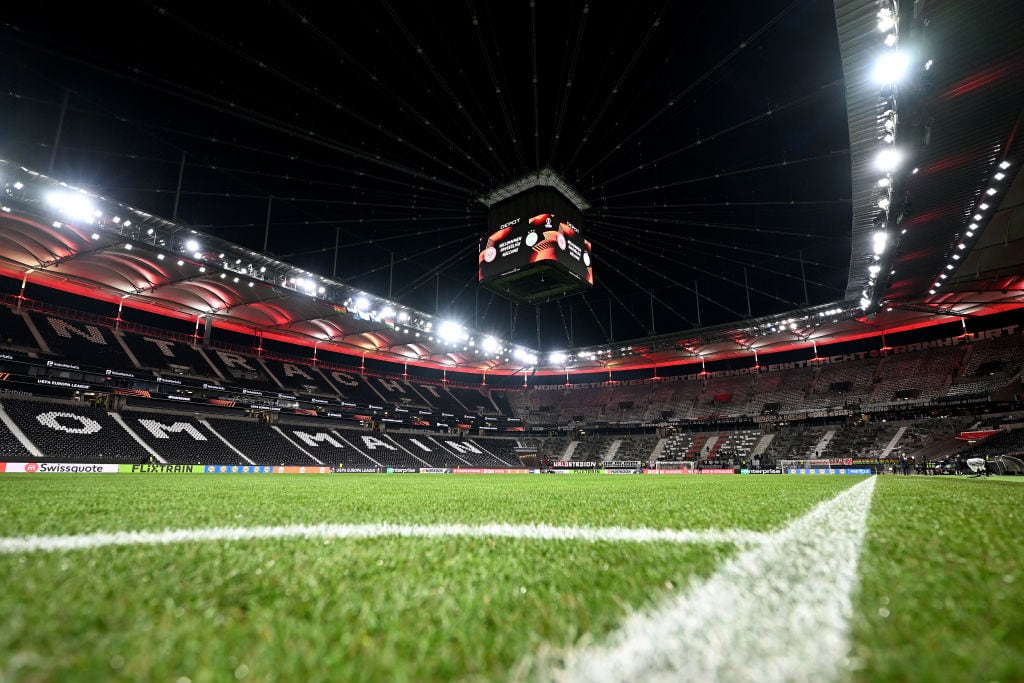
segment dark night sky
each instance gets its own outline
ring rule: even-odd
[[[621,340],[741,319],[839,299],[845,291],[850,245],[850,177],[844,92],[832,3],[828,0],[715,3],[538,1],[390,2],[293,4],[261,1],[198,4],[82,3],[68,7],[23,2],[5,12],[0,37],[0,156],[161,216],[172,218],[183,154],[185,162],[176,217],[206,233],[270,254],[430,313],[456,317],[471,327],[542,348]],[[592,204],[580,228],[593,244],[596,286],[591,293],[533,307],[513,305],[476,286],[477,242],[491,231],[480,195],[546,165],[558,172]],[[56,154],[52,148],[66,94],[67,104]]]

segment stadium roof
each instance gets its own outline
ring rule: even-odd
[[[684,9],[672,3],[632,3],[628,12],[586,3],[521,6],[508,3],[473,3],[439,11],[435,5],[346,7],[346,22],[334,21],[327,5],[299,10],[284,2],[245,6],[246,22],[206,11],[125,4],[119,22],[98,22],[84,6],[55,17],[25,5],[3,27],[5,130],[0,141],[4,184],[25,176],[27,186],[0,221],[0,270],[13,277],[138,306],[190,316],[213,315],[216,323],[400,361],[503,373],[546,363],[548,351],[572,350],[572,367],[616,368],[787,348],[980,315],[1020,304],[1022,142],[1018,132],[1024,98],[1023,10],[1009,1],[918,3],[894,14],[897,45],[911,59],[911,76],[894,88],[873,81],[872,69],[886,48],[877,13],[889,3],[801,0]],[[482,196],[547,168],[568,179],[587,205],[584,233],[594,244],[596,290],[572,299],[535,306],[514,305],[476,287],[476,248],[489,231]],[[85,190],[104,217],[80,221],[43,202],[60,181]],[[889,110],[897,112],[894,147],[904,156],[883,193],[875,163]],[[878,229],[887,231],[886,249],[874,259]],[[460,325],[452,340],[440,338],[448,319]],[[490,334],[501,340],[502,351],[481,351]]]

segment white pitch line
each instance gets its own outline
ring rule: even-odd
[[[335,524],[171,529],[156,531],[121,531],[59,536],[33,536],[0,538],[0,555],[28,552],[48,552],[78,550],[113,546],[160,545],[195,542],[258,540],[284,538],[319,538],[326,539],[394,537],[436,538],[441,537],[496,537],[531,540],[596,541],[651,543],[656,542],[755,545],[772,538],[771,534],[742,530],[680,530],[614,527],[606,528],[587,528],[528,525],[493,524],[477,525],[452,524],[446,525],[406,525],[382,523],[378,524]]]
[[[771,539],[728,560],[715,574],[650,612],[633,614],[605,643],[585,645],[556,657],[540,655],[534,663],[524,663],[523,671],[533,667],[542,679],[562,682],[687,681],[827,682],[837,680],[849,665],[849,622],[852,612],[852,595],[857,583],[859,558],[876,478],[872,477],[819,506],[774,535]]]

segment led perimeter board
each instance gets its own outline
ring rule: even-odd
[[[492,206],[488,216],[488,223],[492,233],[480,244],[478,276],[479,284],[504,297],[520,303],[541,303],[588,291],[593,287],[591,244],[580,234],[581,212],[558,191],[550,187],[536,187]]]

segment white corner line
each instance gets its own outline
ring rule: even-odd
[[[689,587],[685,592],[652,609],[630,615],[616,632],[599,643],[585,643],[563,653],[544,653],[520,664],[519,672],[529,672],[542,680],[595,683],[647,681],[755,681],[762,683],[789,681],[833,682],[843,675],[849,657],[849,622],[852,612],[852,595],[857,584],[859,558],[876,480],[873,476],[816,507],[762,543],[726,561],[714,575]]]
[[[44,535],[0,538],[0,555],[30,552],[49,552],[79,550],[114,546],[161,545],[197,542],[230,541],[246,541],[287,538],[322,539],[356,539],[386,537],[435,538],[444,537],[491,537],[546,541],[570,541],[601,542],[734,544],[745,547],[766,542],[773,534],[741,530],[682,530],[616,527],[604,528],[587,528],[534,525],[487,524],[481,525],[450,524],[428,525],[380,524],[334,524],[206,528],[100,532],[75,535]]]

